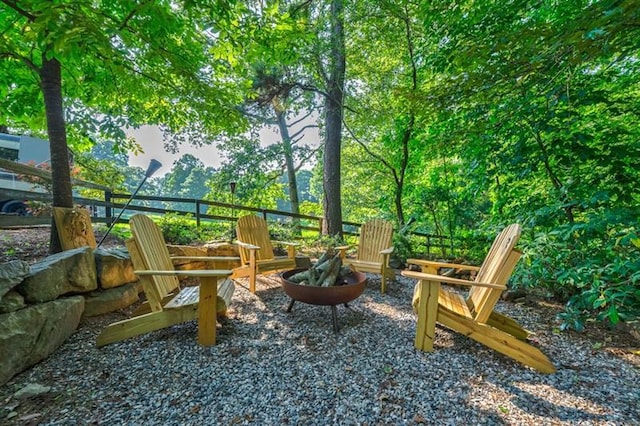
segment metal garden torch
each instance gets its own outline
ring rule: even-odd
[[[103,243],[108,235],[120,218],[131,202],[148,178],[150,178],[162,165],[160,162],[152,158],[148,167],[145,173],[144,177],[136,189],[130,197],[116,218],[111,223],[107,231],[97,245],[96,249]]]

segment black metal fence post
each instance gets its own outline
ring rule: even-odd
[[[113,220],[112,215],[112,210],[111,206],[112,200],[112,195],[113,195],[111,191],[105,191],[105,217],[107,225],[108,226],[110,225],[112,220]]]

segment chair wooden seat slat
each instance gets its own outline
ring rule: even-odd
[[[180,308],[186,305],[197,304],[199,300],[199,287],[195,286],[190,286],[184,288],[174,297],[166,304],[164,305],[164,309]]]
[[[232,278],[249,278],[249,292],[255,293],[257,275],[262,275],[294,269],[296,265],[295,255],[297,243],[271,240],[267,223],[264,219],[255,215],[246,215],[238,219],[236,228],[237,236],[237,244],[239,248],[241,266],[234,268]],[[273,244],[279,244],[287,246],[287,257],[275,257]]]
[[[343,260],[343,264],[349,265],[357,271],[381,274],[381,292],[385,294],[386,290],[387,281],[395,279],[395,274],[389,265],[390,256],[393,251],[393,225],[391,222],[379,219],[375,219],[367,222],[362,225],[355,258],[348,258],[346,251],[352,246],[345,246],[337,247]]]
[[[216,314],[225,315],[235,287],[232,280],[228,279],[232,271],[215,269],[201,270],[175,270],[159,227],[147,216],[136,214],[129,219],[133,237],[126,242],[135,271],[141,280],[147,301],[130,318],[110,324],[97,338],[97,346],[101,346],[188,321],[198,319],[198,342],[203,345],[214,345],[216,338]],[[181,287],[177,276],[197,277],[200,281],[200,286]],[[207,260],[213,264],[225,258],[211,257]]]
[[[419,280],[414,291],[413,305],[418,317],[414,347],[424,351],[432,351],[435,335],[435,325],[438,323],[475,340],[513,359],[544,373],[552,373],[556,371],[550,360],[538,349],[526,341],[530,333],[519,325],[515,320],[493,311],[521,255],[520,251],[515,248],[521,232],[520,225],[514,224],[507,227],[497,236],[480,268],[457,264],[451,267],[476,270],[478,274],[473,281],[469,281],[435,274],[439,268],[450,266],[442,262],[432,262],[424,260],[408,259],[408,263],[420,265],[422,272],[404,270],[401,275]],[[442,284],[464,285],[470,288],[466,299],[458,293],[442,289]]]
[[[438,302],[441,307],[450,311],[454,313],[468,318],[473,318],[471,313],[464,297],[458,293],[441,291],[437,298],[439,298]]]

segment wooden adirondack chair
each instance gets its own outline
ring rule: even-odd
[[[236,226],[237,240],[241,261],[241,266],[234,268],[232,278],[236,278],[249,277],[249,289],[251,293],[255,293],[256,283],[256,276],[294,269],[296,266],[295,253],[297,244],[288,242],[276,241],[271,241],[267,224],[264,219],[254,215],[248,215],[239,218]],[[278,244],[287,245],[287,257],[277,257],[274,255],[273,244]]]
[[[136,214],[129,219],[133,237],[126,242],[136,274],[140,277],[147,300],[134,314],[132,318],[111,324],[96,338],[98,347],[195,319],[198,319],[198,342],[206,346],[216,344],[216,313],[225,314],[235,287],[231,279],[225,279],[233,272],[229,270],[195,270],[175,271],[162,234],[158,226],[147,216]],[[188,286],[181,289],[178,276],[196,277],[200,279],[200,286]],[[226,261],[228,257],[198,257],[193,260]]]
[[[389,262],[390,256],[394,249],[392,244],[393,238],[393,227],[392,223],[384,220],[375,219],[362,224],[355,260],[346,257],[346,250],[352,246],[345,246],[337,247],[343,260],[343,264],[350,265],[357,271],[375,273],[381,275],[381,292],[385,294],[387,279],[395,279],[395,273],[389,266]]]
[[[423,272],[403,271],[401,275],[419,280],[414,292],[414,308],[418,313],[415,347],[424,351],[433,351],[436,322],[473,339],[509,357],[544,373],[552,373],[556,371],[550,360],[538,349],[528,344],[526,340],[530,333],[524,329],[514,320],[493,310],[503,290],[521,255],[515,247],[521,231],[520,225],[513,224],[504,229],[495,240],[481,267],[477,268],[464,265],[409,259],[409,263],[421,265]],[[478,270],[476,278],[472,281],[437,275],[437,269],[443,267]],[[469,286],[470,290],[466,300],[462,295],[441,288],[441,283]]]

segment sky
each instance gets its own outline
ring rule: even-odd
[[[158,127],[154,126],[143,126],[138,129],[125,129],[127,135],[133,137],[141,146],[144,152],[138,155],[129,154],[129,165],[141,167],[146,170],[151,159],[156,159],[162,163],[162,167],[156,172],[155,176],[162,176],[170,171],[174,162],[187,153],[191,154],[202,161],[205,166],[220,167],[220,156],[214,144],[202,147],[196,147],[186,144],[181,145],[178,153],[174,154],[164,150],[164,146],[162,133]],[[273,143],[280,140],[278,129],[264,127],[260,132],[261,144],[266,145]],[[305,130],[305,137],[302,142],[314,146],[319,145],[319,134],[317,129]],[[299,127],[309,124],[310,119],[299,124]]]
[[[134,138],[141,146],[144,152],[137,155],[129,154],[129,165],[141,167],[146,170],[151,159],[155,159],[163,165],[158,171],[155,176],[160,176],[168,173],[171,169],[174,161],[178,160],[183,155],[189,153],[200,159],[207,166],[218,167],[220,164],[218,160],[219,156],[215,146],[196,147],[185,145],[181,145],[179,153],[175,154],[165,151],[162,134],[159,128],[155,126],[143,126],[138,129],[127,129],[125,134]]]

